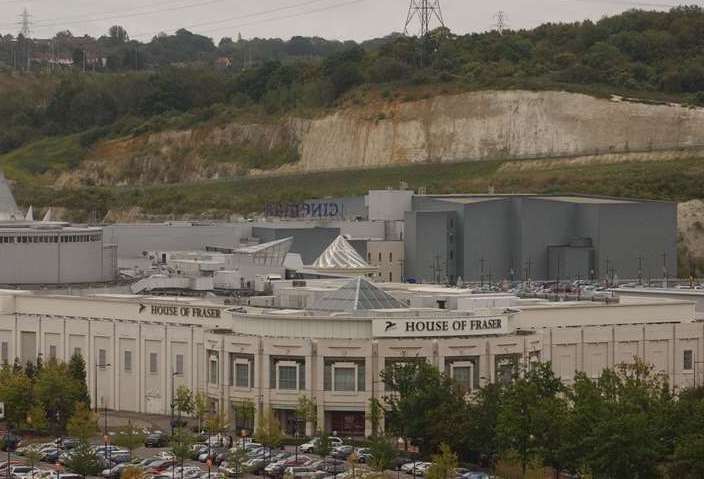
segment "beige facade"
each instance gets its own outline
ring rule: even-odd
[[[403,267],[405,259],[404,254],[404,245],[403,241],[394,241],[370,240],[367,244],[367,262],[372,266],[378,268],[374,280],[384,282],[403,282]]]
[[[337,313],[326,316],[307,311],[236,308],[196,300],[118,295],[86,297],[54,296],[4,290],[0,295],[0,359],[11,363],[16,356],[26,362],[41,354],[45,360],[53,357],[66,361],[77,350],[86,358],[90,396],[100,404],[116,410],[169,414],[172,390],[183,384],[196,391],[206,391],[214,407],[227,412],[233,428],[251,429],[253,425],[235,411],[246,401],[262,410],[273,408],[289,433],[302,432],[304,426],[296,423],[293,414],[301,394],[317,400],[319,425],[342,434],[370,434],[369,399],[385,394],[379,373],[389,364],[423,359],[450,374],[471,391],[491,381],[505,381],[514,366],[539,360],[551,362],[556,373],[568,383],[579,370],[597,378],[603,369],[640,357],[668,376],[675,391],[693,384],[696,362],[704,356],[704,323],[694,321],[694,303],[672,300],[631,299],[616,305],[590,302],[534,304],[496,313],[505,334],[466,329],[454,334],[452,327],[483,318],[467,312],[423,309]],[[389,323],[409,322],[411,318],[438,330],[437,334],[422,338],[407,332],[408,326],[389,331]],[[443,322],[450,324],[449,330],[442,327]],[[311,423],[304,428],[312,433]]]

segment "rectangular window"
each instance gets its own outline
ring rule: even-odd
[[[212,384],[218,384],[218,364],[217,359],[210,358],[212,359],[209,362],[209,383]]]
[[[495,355],[495,382],[501,384],[509,384],[513,382],[514,378],[518,372],[518,366],[520,358],[520,354],[504,354],[504,355]]]
[[[2,362],[3,365],[7,365],[9,362],[9,343],[5,341],[1,343],[0,348],[0,358]]]
[[[124,370],[128,372],[132,370],[132,352],[129,350],[125,350],[123,354],[124,354],[124,358],[123,363]]]
[[[473,376],[473,368],[471,364],[458,363],[457,365],[453,365],[451,369],[452,373],[452,378],[460,387],[464,392],[468,392],[472,390]]]
[[[184,355],[182,354],[176,354],[176,358],[175,373],[178,375],[183,375],[184,373]]]
[[[51,359],[55,360],[57,356],[57,349],[56,345],[50,345],[49,350],[49,357],[50,361]]]
[[[75,347],[74,350],[73,354],[76,355],[82,355],[82,351],[80,347]]]
[[[104,349],[99,349],[98,354],[98,366],[101,367],[105,366],[107,363],[106,354],[106,350]]]
[[[235,386],[237,387],[250,388],[249,371],[250,367],[249,363],[239,362],[241,363],[235,363]]]
[[[150,373],[155,374],[158,372],[158,357],[157,353],[153,352],[149,354],[149,369]]]
[[[356,389],[355,384],[356,368],[347,366],[345,367],[337,367],[337,365],[334,369],[334,391],[347,391],[354,392]]]
[[[683,354],[683,369],[686,370],[692,370],[693,368],[693,351],[691,350],[685,350]]]
[[[278,389],[285,390],[298,390],[298,367],[295,365],[279,365],[277,369],[278,369]]]

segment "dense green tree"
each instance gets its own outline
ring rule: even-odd
[[[87,382],[86,365],[82,355],[76,350],[71,357],[68,366],[69,375],[73,378],[78,389],[75,394],[76,400],[85,404],[90,404],[90,398],[88,392]]]
[[[439,453],[432,456],[432,464],[423,476],[429,479],[453,479],[456,475],[455,470],[458,466],[458,457],[446,443],[440,444]]]
[[[195,405],[194,404],[194,400],[192,392],[187,386],[182,385],[177,388],[174,400],[174,408],[176,412],[181,413],[188,415],[193,414]]]
[[[277,448],[280,446],[283,439],[283,434],[280,423],[273,410],[269,409],[260,413],[259,422],[255,431],[255,437],[257,441],[271,449],[272,448]]]
[[[113,443],[117,446],[122,447],[128,450],[131,458],[134,450],[140,447],[144,442],[145,437],[143,433],[137,429],[132,425],[131,420],[128,420],[128,424],[125,426],[119,429],[113,439]]]
[[[327,432],[323,431],[319,436],[316,444],[314,449],[314,453],[324,458],[326,458],[332,451],[332,443],[330,439],[330,436]]]
[[[73,449],[69,457],[65,462],[65,466],[68,470],[80,475],[85,479],[88,476],[93,476],[100,472],[100,467],[97,456],[89,443],[84,441],[80,441]]]
[[[125,42],[130,38],[125,28],[119,25],[114,25],[109,28],[108,33],[110,39],[117,43],[123,43]]]
[[[0,400],[4,403],[6,419],[10,425],[17,428],[24,424],[28,413],[32,406],[32,384],[30,379],[26,376],[21,368],[14,368],[4,367],[0,373]]]
[[[313,431],[317,432],[318,411],[317,402],[306,395],[299,396],[296,411],[296,416],[299,421],[301,421],[305,429],[305,425],[309,423]],[[305,430],[301,431],[297,431],[300,433],[305,434]]]
[[[424,361],[414,361],[405,364],[392,366],[382,372],[382,379],[388,391],[394,391],[384,397],[384,413],[387,423],[387,431],[395,436],[409,439],[414,445],[418,446],[423,454],[428,454],[437,449],[443,442],[458,450],[465,450],[461,436],[454,432],[465,428],[467,419],[464,393],[457,387],[449,377]]]
[[[393,440],[387,437],[380,437],[376,436],[371,440],[369,447],[371,456],[370,467],[375,471],[382,472],[390,468],[392,461],[398,456],[398,450],[392,442]]]
[[[75,405],[75,409],[67,424],[67,431],[69,435],[87,443],[99,430],[96,416],[89,408],[87,404],[79,402]]]
[[[66,364],[52,361],[42,368],[37,375],[34,387],[34,393],[37,401],[46,410],[46,416],[51,424],[62,430],[75,410],[80,390],[79,382],[72,377]]]
[[[170,440],[170,448],[169,450],[181,465],[187,460],[190,459],[191,450],[191,446],[196,442],[196,438],[185,428],[177,428]]]

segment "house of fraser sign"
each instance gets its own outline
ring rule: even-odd
[[[464,317],[441,319],[405,318],[401,319],[393,318],[378,318],[373,320],[373,336],[378,337],[423,337],[446,336],[464,336],[508,334],[510,331],[509,326],[510,314],[491,316]]]

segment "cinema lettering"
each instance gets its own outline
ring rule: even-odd
[[[375,320],[373,326],[374,337],[418,337],[441,336],[459,336],[505,334],[509,333],[509,315],[504,316],[478,317],[466,317],[454,319],[402,319],[398,320],[392,319]]]
[[[139,304],[139,312],[144,313],[148,310],[152,315],[159,316],[186,317],[210,319],[219,319],[221,316],[221,310],[217,308],[187,305],[189,306],[171,305],[155,304],[149,305]]]

